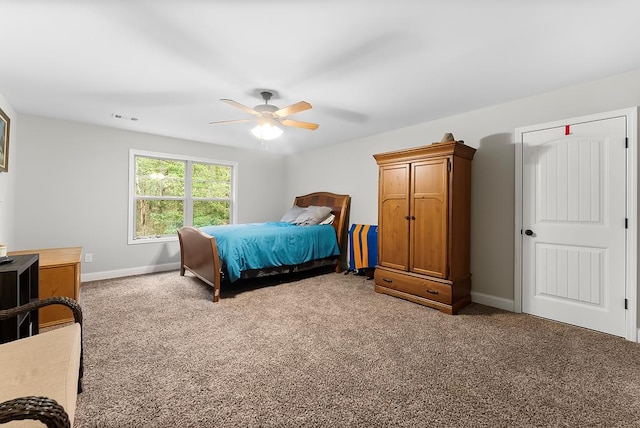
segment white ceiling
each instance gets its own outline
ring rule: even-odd
[[[271,103],[281,107],[303,100],[314,107],[290,118],[321,124],[317,131],[285,127],[285,135],[268,144],[271,151],[290,152],[351,140],[640,68],[639,0],[193,0],[0,0],[0,92],[17,112],[58,118],[224,145],[260,149],[260,143],[250,133],[251,124],[208,125],[212,121],[248,118],[252,116],[218,100],[226,97],[251,107],[261,103],[259,90],[270,89],[277,93]],[[136,121],[115,119],[112,114],[140,119]]]

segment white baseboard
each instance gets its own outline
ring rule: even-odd
[[[471,291],[471,296],[472,302],[481,304],[512,312],[516,311],[515,310],[515,302],[512,300],[502,298],[482,293]]]
[[[137,275],[174,270],[179,270],[181,266],[179,262],[165,264],[139,267],[134,268],[90,273],[82,274],[81,277],[81,282],[87,282],[99,280],[116,278]]]
[[[138,267],[134,268],[81,274],[81,282],[86,282],[130,276],[175,270],[179,270],[180,266],[179,262],[164,264]],[[513,312],[515,307],[514,301],[482,293],[471,291],[471,296],[472,302],[508,311]],[[637,335],[640,343],[640,328]]]

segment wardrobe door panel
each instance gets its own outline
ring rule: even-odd
[[[408,217],[409,207],[409,168],[407,164],[386,166],[380,169],[379,202],[379,221],[378,250],[379,264],[386,267],[403,270],[409,270],[409,221]]]
[[[411,209],[410,220],[410,271],[417,273],[443,278],[447,277],[448,269],[448,157],[420,162],[416,162],[412,164],[411,198],[410,203]]]

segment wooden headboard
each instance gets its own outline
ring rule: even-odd
[[[307,207],[312,205],[317,206],[327,206],[332,208],[332,211],[335,216],[333,226],[336,231],[339,246],[342,256],[346,255],[349,213],[350,205],[350,195],[335,194],[328,192],[316,192],[305,195],[295,197],[293,204],[302,207]]]

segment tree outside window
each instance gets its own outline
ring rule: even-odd
[[[147,241],[176,236],[177,230],[184,225],[199,227],[210,225],[223,225],[232,223],[233,197],[234,165],[230,163],[202,161],[185,158],[169,158],[161,154],[132,152],[133,174],[132,207],[134,207],[132,232],[130,230],[130,241]]]

